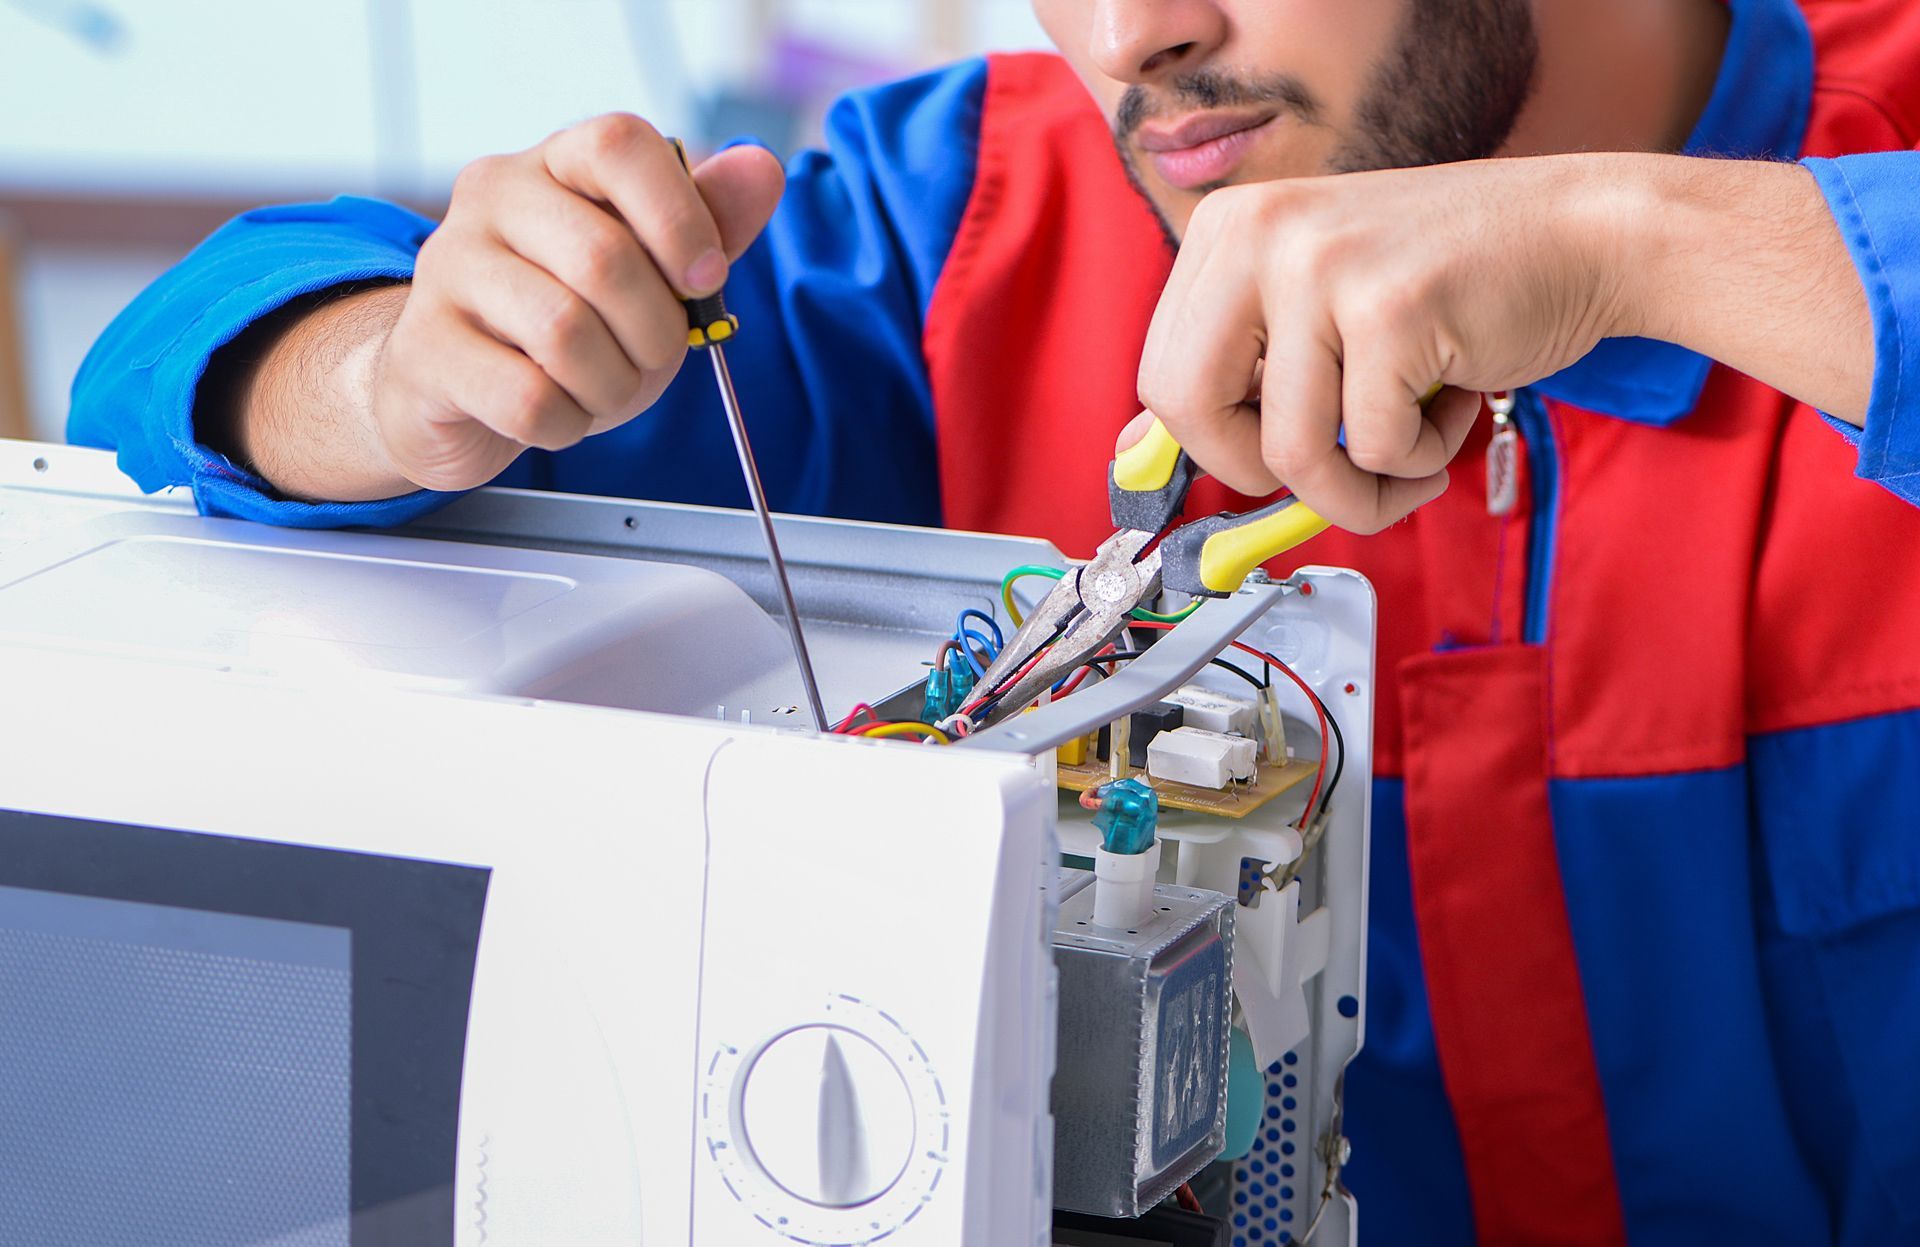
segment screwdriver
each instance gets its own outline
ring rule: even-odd
[[[794,655],[803,682],[816,730],[823,734],[830,730],[769,508],[722,344],[737,335],[740,321],[727,310],[721,290],[710,295],[683,300],[689,323],[688,343],[691,348],[704,351],[710,360],[749,496],[761,528],[775,582],[781,600]],[[684,145],[675,138],[671,141],[682,165],[691,178],[691,167]]]

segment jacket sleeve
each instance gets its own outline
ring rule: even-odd
[[[919,523],[940,521],[933,416],[920,335],[925,311],[971,192],[986,70],[976,61],[844,97],[829,113],[827,147],[790,162],[788,188],[770,226],[734,267],[726,297],[744,327],[727,349],[772,503],[781,510]],[[214,353],[262,318],[297,298],[356,281],[407,278],[433,223],[388,203],[346,197],[327,203],[260,209],[228,223],[138,297],[102,334],[75,379],[68,433],[73,442],[115,449],[122,468],[146,490],[186,484],[202,512],[294,526],[392,525],[422,515],[452,496],[423,491],[373,503],[306,503],[279,497],[263,480],[199,442],[195,430],[196,391]],[[744,489],[708,367],[693,355],[654,408],[616,429],[562,452],[527,451],[495,483],[698,503],[745,505]]]
[[[1875,481],[1908,502],[1920,505],[1920,152],[1896,151],[1803,160],[1828,202],[1861,279],[1872,317],[1875,349],[1874,373],[1864,429],[1828,417],[1830,423],[1859,448],[1857,476]]]
[[[352,505],[294,503],[272,494],[263,481],[199,442],[193,429],[196,390],[213,354],[264,316],[299,298],[350,282],[410,277],[415,254],[433,226],[425,219],[391,205],[367,199],[341,198],[328,203],[263,208],[244,214],[221,228],[141,294],[116,318],[89,352],[75,379],[68,425],[69,441],[116,450],[120,467],[149,492],[170,485],[189,485],[202,512],[304,526],[397,523],[432,507],[438,498],[427,494]]]

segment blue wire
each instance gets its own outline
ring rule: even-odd
[[[990,659],[999,657],[1000,646],[992,641],[984,634],[970,628],[965,628],[955,637],[963,642],[972,641],[988,654]]]
[[[956,621],[955,634],[957,638],[964,630],[969,618],[979,619],[991,631],[993,639],[993,650],[997,653],[1005,644],[1004,634],[998,623],[991,616],[975,608],[966,608],[961,611]]]
[[[971,646],[967,642],[971,640],[979,642],[983,648],[988,649],[990,660],[994,655],[988,638],[981,634],[970,629],[963,629],[956,639],[961,641],[960,651],[974,671],[976,679],[984,678],[985,670],[975,655]]]

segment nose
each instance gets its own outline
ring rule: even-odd
[[[1226,39],[1228,22],[1217,0],[1093,0],[1089,56],[1095,67],[1112,79],[1130,83],[1151,82],[1204,61]]]

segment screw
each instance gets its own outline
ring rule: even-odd
[[[1271,578],[1264,568],[1256,567],[1246,578],[1244,583],[1259,585],[1265,585],[1273,583]]]

